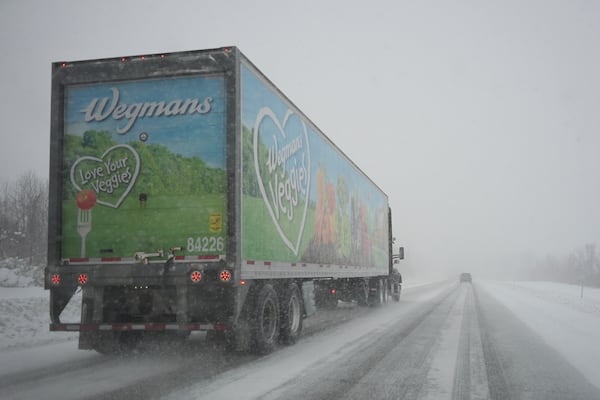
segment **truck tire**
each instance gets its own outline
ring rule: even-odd
[[[384,283],[385,283],[383,279],[379,279],[378,282],[377,293],[378,291],[377,301],[377,305],[381,305],[385,304],[385,297],[386,295]]]
[[[379,306],[383,304],[384,302],[384,296],[385,296],[383,279],[379,279],[375,282],[376,288],[375,286],[376,291],[370,292],[370,305],[375,306]]]
[[[251,350],[256,353],[265,354],[272,351],[276,344],[279,333],[279,304],[277,294],[270,284],[265,284],[258,293],[252,318],[252,331],[253,347]]]
[[[392,285],[392,298],[395,302],[399,302],[400,300],[400,295],[401,287],[399,283],[397,282],[392,282],[391,287]]]
[[[390,282],[390,286],[392,297],[392,298],[395,302],[399,302],[400,300],[400,296],[402,280],[402,276],[396,268],[394,268],[390,277],[391,278]]]
[[[387,279],[383,279],[383,304],[387,304],[388,302],[389,293],[388,286],[389,288],[389,283]]]
[[[301,292],[297,284],[292,282],[285,288],[282,294],[280,317],[280,339],[282,343],[289,345],[294,344],[300,335],[303,324],[303,305]]]
[[[97,352],[101,354],[109,355],[118,354],[120,350],[118,343],[118,341],[115,337],[114,332],[93,332],[93,335],[90,335],[91,346],[90,347]]]
[[[129,353],[136,349],[142,338],[142,332],[125,332],[109,331],[107,332],[97,332],[92,346],[95,351],[101,354],[110,355]]]
[[[370,291],[369,284],[367,280],[361,279],[356,288],[355,289],[355,295],[357,302],[359,306],[368,306],[370,298]]]

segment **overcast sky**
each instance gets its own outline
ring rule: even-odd
[[[600,243],[600,2],[591,0],[394,1],[176,1],[161,2],[133,1],[1,0],[0,5],[0,118],[4,126],[0,135],[0,182],[30,171],[48,176],[51,62],[220,47],[236,44],[291,100],[387,193],[394,213],[394,234],[406,250],[407,259],[401,267],[407,270],[482,273],[523,268],[547,254],[565,255],[588,243]]]

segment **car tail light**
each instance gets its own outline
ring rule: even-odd
[[[61,276],[58,274],[53,274],[51,278],[51,280],[52,284],[56,286],[60,284],[61,280]]]
[[[336,294],[336,290],[335,288],[331,288],[330,291],[331,294],[334,295]]]
[[[81,285],[85,285],[88,281],[88,275],[84,273],[80,273],[78,277],[78,283]]]
[[[190,273],[190,278],[193,283],[198,283],[201,281],[202,277],[202,275],[200,271],[194,271]]]
[[[231,280],[232,276],[231,272],[228,270],[222,270],[219,275],[220,280],[223,282],[228,282]]]

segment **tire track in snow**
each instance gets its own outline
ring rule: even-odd
[[[419,307],[409,315],[387,329],[377,337],[370,337],[360,351],[353,352],[341,358],[306,373],[297,380],[273,391],[261,398],[266,399],[361,399],[369,398],[382,399],[416,398],[424,383],[431,359],[430,354],[433,349],[443,324],[454,305],[459,292],[452,286],[434,299]]]

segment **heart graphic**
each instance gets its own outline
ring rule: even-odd
[[[138,153],[130,146],[126,144],[120,144],[107,149],[100,158],[91,156],[83,156],[76,160],[71,169],[70,176],[72,184],[78,192],[84,189],[91,189],[95,191],[97,195],[97,199],[96,203],[117,209],[122,203],[132,189],[139,173],[140,165],[140,159]]]
[[[305,224],[309,200],[310,176],[310,150],[305,122],[289,109],[281,122],[270,108],[264,107],[258,112],[253,131],[254,161],[258,184],[265,204],[280,237],[287,247],[297,256]],[[267,146],[266,159],[258,159],[261,153],[258,148]],[[301,212],[297,214],[297,208],[301,208]],[[299,224],[296,218],[300,218]]]

